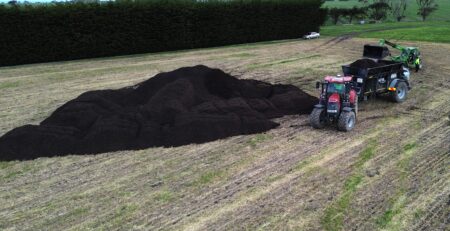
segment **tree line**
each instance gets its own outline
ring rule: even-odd
[[[408,6],[408,0],[357,0],[364,5],[361,7],[354,6],[353,8],[334,8],[328,9],[328,15],[332,22],[335,25],[339,22],[341,18],[347,18],[348,23],[352,23],[354,19],[362,19],[367,18],[371,20],[377,21],[381,21],[386,19],[390,14],[395,20],[399,22],[406,17],[405,13]],[[435,3],[435,0],[415,0],[418,7],[417,14],[421,16],[423,22],[432,14],[432,13],[438,9],[438,4]]]
[[[0,27],[2,31],[0,38],[0,66],[30,63],[143,53],[208,47],[273,40],[298,38],[311,31],[318,31],[325,20],[327,11],[322,6],[323,1],[311,0],[248,0],[218,1],[174,0],[151,0],[153,1],[131,2],[69,3],[56,3],[33,6],[8,6],[0,4]]]

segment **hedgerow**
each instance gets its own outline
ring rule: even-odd
[[[46,4],[37,6],[12,6],[0,5],[0,66],[53,61],[164,51],[207,47],[272,40],[297,38],[309,31],[317,31],[326,18],[326,10],[321,8],[322,0],[268,0],[224,1],[154,0],[138,2],[116,2],[85,4],[75,3]]]

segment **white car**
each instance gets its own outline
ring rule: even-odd
[[[320,34],[316,32],[310,32],[303,36],[304,39],[312,39],[319,38],[320,36]]]

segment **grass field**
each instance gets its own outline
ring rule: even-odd
[[[424,41],[450,43],[450,22],[434,21],[429,22],[403,22],[395,23],[397,22],[360,25],[347,25],[325,26],[321,27],[321,35],[328,36],[335,36],[350,35],[355,37],[368,38],[376,38],[380,39],[382,38],[394,40]]]
[[[446,0],[434,0],[439,6],[438,10],[431,14],[428,20],[433,21],[437,20],[442,22],[442,20],[446,21],[450,20],[450,1]],[[408,4],[404,21],[422,21],[421,17],[417,13],[418,6],[417,5],[416,0],[408,0],[407,4]],[[358,2],[358,0],[340,1],[337,0],[333,1],[326,1],[323,7],[327,7],[331,8],[335,7],[342,8],[350,8],[354,6],[363,6],[363,4]],[[393,21],[393,17],[389,17],[388,20]]]
[[[308,116],[287,116],[276,120],[281,127],[259,134],[233,137],[203,144],[196,144],[173,148],[154,148],[138,151],[124,151],[95,155],[42,158],[30,161],[0,162],[0,230],[288,230],[440,230],[449,230],[448,211],[450,188],[450,120],[450,84],[448,80],[450,43],[403,42],[421,47],[426,66],[423,71],[412,75],[413,90],[404,104],[395,104],[382,99],[361,103],[357,126],[354,131],[347,133],[338,132],[332,127],[322,130],[314,130],[309,125]],[[276,83],[294,84],[312,94],[317,94],[313,84],[325,75],[338,73],[341,66],[360,57],[363,45],[378,40],[349,37],[341,40],[326,38],[309,41],[291,40],[186,51],[6,67],[0,68],[0,135],[15,127],[30,123],[37,124],[65,102],[88,90],[116,88],[128,86],[149,78],[159,72],[199,64],[220,68],[240,78],[250,78]]]
[[[438,10],[431,15],[425,22],[422,22],[420,17],[417,14],[417,5],[415,0],[409,0],[406,13],[406,17],[403,21],[398,23],[393,20],[391,16],[383,23],[359,25],[358,24],[348,25],[332,25],[328,22],[326,26],[321,27],[321,34],[325,36],[341,36],[343,35],[364,38],[375,38],[379,39],[383,38],[393,40],[423,41],[449,43],[450,41],[450,1],[444,0],[436,0],[439,6]],[[330,7],[349,8],[355,6],[361,6],[363,5],[356,0],[351,0],[347,1],[328,1],[323,5],[326,7]]]

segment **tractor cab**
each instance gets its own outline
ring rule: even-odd
[[[339,99],[344,99],[348,97],[354,85],[352,76],[347,76],[343,77],[339,76],[328,76],[323,80],[326,80],[322,83],[323,87],[322,92],[324,98],[328,98],[334,95],[334,97],[339,97]],[[320,82],[318,86],[317,88],[320,88]]]
[[[420,52],[417,48],[413,47],[406,47],[405,50],[403,50],[400,56],[401,56],[401,60],[407,60],[407,62],[413,64],[416,60],[416,59],[420,57]]]
[[[419,60],[419,63],[421,63],[421,56],[420,51],[418,47],[407,47],[396,44],[384,39],[379,40],[379,45],[384,46],[384,45],[388,45],[400,51],[400,55],[395,55],[390,57],[392,61],[404,63],[406,67],[410,66],[415,64],[416,60]]]
[[[326,77],[325,78],[325,83],[327,86],[327,90],[326,88],[327,93],[331,94],[334,93],[341,95],[345,94],[346,85],[350,84],[353,78],[350,76],[343,77],[339,76],[335,77],[336,76],[328,76]]]

